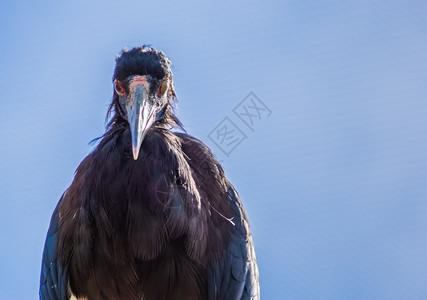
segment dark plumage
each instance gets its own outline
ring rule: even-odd
[[[213,156],[211,151],[200,141],[184,133],[171,132],[170,128],[183,127],[172,111],[172,101],[175,97],[169,59],[161,52],[151,48],[142,47],[123,52],[117,61],[114,74],[115,90],[110,110],[112,116],[106,132],[93,152],[86,157],[77,169],[74,180],[60,200],[53,214],[44,249],[41,276],[40,299],[69,299],[72,294],[79,298],[98,299],[189,299],[259,299],[258,271],[248,222],[243,207],[235,190],[225,177],[223,169]],[[132,116],[138,99],[142,99],[142,125],[135,126],[137,133],[132,128]]]

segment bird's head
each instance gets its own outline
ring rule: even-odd
[[[148,131],[156,124],[156,126],[182,126],[173,113],[171,101],[176,99],[176,95],[174,89],[170,60],[161,52],[150,47],[143,46],[127,50],[123,50],[121,54],[116,57],[116,64],[113,78],[114,88],[114,92],[113,101],[110,107],[110,111],[114,110],[115,114],[109,125],[121,122],[128,122],[131,131],[133,158],[137,160],[139,152],[143,140]]]

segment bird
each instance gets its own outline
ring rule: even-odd
[[[238,193],[226,177],[222,167],[208,147],[198,139],[188,134],[176,115],[177,97],[174,86],[171,61],[163,52],[147,45],[121,50],[116,57],[112,83],[113,87],[112,101],[108,109],[106,131],[96,142],[93,150],[77,167],[73,181],[63,194],[52,215],[45,242],[42,259],[39,294],[41,300],[76,299],[202,300],[260,299],[258,267],[249,222]]]

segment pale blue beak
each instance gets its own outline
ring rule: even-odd
[[[131,133],[133,158],[137,160],[142,142],[148,130],[155,121],[156,114],[155,113],[155,107],[149,98],[148,93],[146,89],[143,84],[137,84],[134,89],[130,96],[126,105],[127,115]]]

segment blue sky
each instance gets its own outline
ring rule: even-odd
[[[207,143],[221,161],[229,178],[238,190],[250,218],[260,269],[262,299],[424,299],[427,295],[427,69],[427,5],[422,1],[260,1],[209,2],[121,1],[1,1],[0,6],[0,82],[1,108],[0,190],[2,195],[2,208],[0,212],[0,299],[37,299],[42,248],[51,213],[62,193],[71,183],[75,169],[92,148],[88,143],[103,133],[105,116],[113,89],[111,81],[115,56],[122,48],[150,44],[166,53],[172,60],[179,105],[178,114],[188,132]],[[208,135],[226,117],[247,136],[227,157]],[[251,130],[232,111],[251,91],[272,112],[256,122]]]

